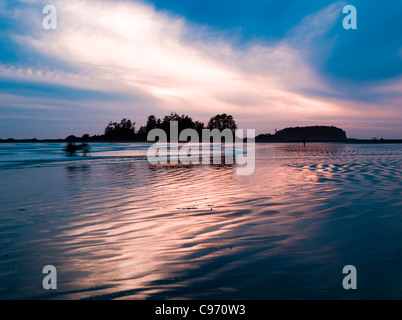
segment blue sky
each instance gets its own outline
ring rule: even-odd
[[[162,116],[173,111],[207,122],[212,115],[225,112],[233,115],[241,128],[256,129],[259,134],[290,126],[313,125],[334,125],[344,128],[351,138],[402,138],[402,41],[402,2],[396,1],[315,1],[287,0],[283,1],[195,0],[114,1],[110,0],[0,1],[0,138],[63,138],[70,134],[100,134],[110,120],[117,121],[126,116],[137,123],[137,128],[145,122],[147,115]],[[44,30],[42,8],[50,3],[57,8],[58,30]],[[357,8],[357,30],[344,30],[342,8],[349,3]]]

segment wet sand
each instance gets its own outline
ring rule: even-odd
[[[116,151],[122,158],[103,159],[100,152],[87,159],[78,158],[71,161],[48,161],[27,165],[0,167],[0,299],[323,299],[402,299],[402,199],[402,145],[355,145],[335,143],[302,145],[298,144],[257,144],[256,170],[252,176],[237,176],[235,165],[154,166],[139,158],[130,158],[130,151]],[[42,288],[42,267],[51,264],[58,270],[58,290],[47,291]],[[342,286],[342,267],[351,264],[357,267],[358,274],[358,290],[344,290]]]

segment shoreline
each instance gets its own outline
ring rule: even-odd
[[[384,144],[395,143],[397,144],[402,143],[402,139],[380,139],[376,140],[368,139],[348,139],[346,140],[331,140],[333,141],[325,140],[316,140],[306,141],[306,143],[340,143],[363,144]],[[70,141],[63,139],[42,139],[44,140],[36,139],[0,139],[0,143],[69,143]],[[133,141],[123,140],[120,141],[116,140],[95,140],[93,141],[89,140],[78,140],[72,142],[77,143],[134,143],[152,143],[152,141],[140,140],[131,140]],[[288,140],[290,141],[279,140],[263,141],[256,138],[256,143],[266,144],[275,143],[303,143],[303,140]],[[246,141],[246,139],[243,140]]]

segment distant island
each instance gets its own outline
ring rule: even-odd
[[[332,126],[306,126],[304,127],[292,127],[283,129],[278,131],[273,135],[269,134],[261,134],[256,137],[256,142],[304,142],[302,141],[311,142],[344,142],[348,140],[345,131],[339,128]]]
[[[194,129],[201,135],[202,129],[216,129],[220,130],[229,129],[234,133],[238,127],[232,115],[223,114],[219,114],[211,118],[207,125],[199,121],[195,121],[187,115],[179,115],[176,113],[172,113],[161,118],[156,118],[154,114],[149,116],[145,126],[141,126],[137,132],[135,129],[135,122],[125,118],[118,122],[109,122],[104,130],[104,134],[91,136],[89,134],[85,134],[80,137],[70,135],[64,139],[15,139],[11,138],[5,139],[0,139],[0,142],[60,142],[58,143],[79,142],[85,143],[94,142],[147,142],[147,137],[149,132],[154,129],[161,129],[165,131],[169,138],[170,124],[171,121],[178,121],[179,132],[185,129]],[[300,142],[337,142],[360,143],[402,143],[402,139],[355,139],[347,138],[346,132],[342,129],[334,126],[305,126],[303,127],[293,127],[285,128],[275,132],[275,134],[261,134],[255,137],[256,143],[277,143]]]
[[[158,118],[154,115],[149,115],[145,126],[141,126],[137,132],[135,127],[136,123],[126,118],[123,119],[119,122],[114,122],[110,121],[104,130],[104,134],[91,136],[88,134],[78,137],[74,135],[70,135],[64,139],[46,139],[40,140],[35,138],[31,139],[17,139],[9,138],[4,140],[0,139],[0,142],[85,142],[146,142],[148,134],[152,129],[160,129],[164,130],[169,138],[170,134],[170,122],[175,121],[178,123],[178,131],[180,132],[185,129],[194,129],[201,135],[203,129],[216,129],[220,130],[229,129],[234,133],[238,127],[232,115],[225,114],[218,114],[210,119],[207,125],[199,121],[195,121],[187,115],[179,115],[173,112],[161,118]]]

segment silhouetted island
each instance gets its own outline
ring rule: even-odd
[[[332,126],[307,126],[305,127],[296,127],[286,128],[276,132],[276,136],[285,141],[292,141],[297,142],[306,141],[311,142],[318,141],[322,142],[343,141],[347,140],[346,132],[339,128]]]
[[[49,142],[68,143],[117,142],[146,142],[148,133],[154,129],[163,129],[169,138],[170,132],[170,121],[177,121],[179,132],[185,129],[194,129],[201,135],[203,129],[218,129],[220,130],[229,129],[234,133],[237,128],[237,125],[232,115],[223,114],[219,114],[211,118],[207,125],[199,121],[195,121],[187,115],[179,115],[176,113],[172,113],[162,118],[157,118],[153,115],[149,116],[145,126],[141,126],[137,132],[135,129],[135,122],[125,118],[118,122],[110,122],[104,130],[104,134],[91,136],[87,133],[80,137],[71,135],[64,139],[15,139],[11,138],[5,139],[0,139],[0,143],[31,142]],[[274,134],[261,134],[256,137],[255,141],[260,143],[313,142],[336,142],[359,143],[402,143],[402,139],[355,139],[347,138],[345,130],[332,126],[305,126],[303,127],[292,127],[283,129],[278,131]]]
[[[256,137],[256,142],[344,142],[348,140],[345,131],[339,128],[332,126],[307,126],[303,127],[292,127],[283,129],[278,131],[273,135],[270,134],[260,135]]]
[[[360,143],[402,143],[402,139],[370,139],[372,140],[364,139],[357,139],[347,138],[346,132],[342,129],[332,126],[306,126],[304,127],[292,127],[283,129],[278,131],[274,134],[261,134],[256,137],[254,141],[261,143],[273,143],[277,142],[281,143],[292,142],[337,142]]]

